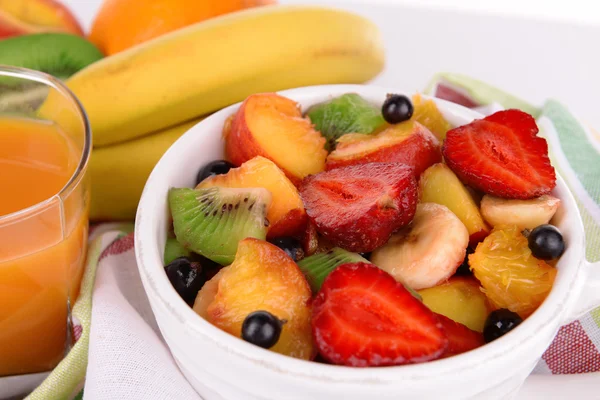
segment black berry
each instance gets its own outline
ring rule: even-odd
[[[469,255],[474,253],[470,246],[469,248],[468,246],[465,257],[462,263],[457,269],[455,273],[455,275],[460,276],[468,276],[473,275],[471,270],[470,269],[469,265],[468,260]]]
[[[211,176],[225,174],[232,168],[236,167],[229,162],[225,160],[216,160],[207,164],[199,170],[196,181],[196,185],[205,179]]]
[[[188,257],[179,257],[168,264],[165,268],[166,273],[172,285],[177,292],[188,305],[193,306],[196,297],[199,290],[201,289],[205,282],[204,275],[200,263],[192,262]]]
[[[530,232],[528,238],[528,245],[535,258],[546,260],[550,260],[558,258],[562,255],[565,249],[565,244],[562,235],[558,229],[552,225],[546,224],[537,227]]]
[[[267,349],[273,347],[279,339],[283,325],[286,322],[280,320],[272,314],[266,311],[256,311],[249,314],[245,319],[242,325],[242,330],[241,334],[243,339],[248,342]]]
[[[205,281],[208,281],[214,277],[223,267],[222,265],[215,262],[207,258],[196,253],[192,253],[191,257],[193,261],[199,262],[202,268],[202,271],[204,275]]]
[[[359,253],[359,255],[367,260],[370,260],[371,254],[373,253],[369,252],[362,252],[364,253]]]
[[[281,237],[270,240],[270,242],[283,250],[295,261],[298,261],[304,258],[304,251],[301,243],[297,240],[291,237]]]
[[[411,100],[407,96],[392,94],[388,95],[382,106],[382,114],[386,122],[392,124],[396,124],[408,120],[412,117],[414,110]]]
[[[502,336],[510,331],[520,324],[523,320],[519,315],[507,309],[499,309],[490,313],[484,324],[483,336],[486,343],[488,343]]]

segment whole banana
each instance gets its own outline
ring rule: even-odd
[[[95,63],[77,73],[66,82],[69,87],[81,101],[90,119],[96,148],[130,140],[206,114],[243,99],[253,93],[279,90],[307,85],[341,83],[362,83],[374,77],[382,70],[384,63],[384,52],[379,31],[369,20],[349,12],[310,6],[265,6],[225,15],[181,29]],[[45,105],[47,112],[52,112],[52,98]],[[95,185],[96,193],[104,188]]]

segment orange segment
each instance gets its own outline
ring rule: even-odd
[[[302,201],[296,188],[275,163],[264,157],[258,156],[242,164],[239,168],[231,169],[227,174],[212,176],[199,183],[198,188],[204,188],[216,186],[235,188],[250,188],[261,187],[270,191],[273,196],[273,200],[267,214],[267,218],[270,222],[269,231],[276,230],[279,236],[293,235],[303,230],[306,223],[306,216]]]
[[[293,357],[307,360],[312,358],[315,352],[311,330],[311,309],[310,304],[311,290],[304,276],[298,267],[284,251],[267,242],[247,237],[239,243],[235,261],[222,273],[214,300],[208,305],[206,313],[209,322],[235,336],[240,337],[242,324],[247,315],[254,311],[265,310],[286,321],[279,340],[270,350]],[[198,310],[201,304],[197,298]]]
[[[116,53],[136,45],[189,25],[224,14],[252,7],[275,3],[275,0],[105,0],[93,23],[89,39],[108,55]]]
[[[500,226],[493,229],[490,235],[481,243],[477,247],[476,251],[469,256],[469,265],[475,276],[481,283],[488,298],[495,307],[508,309],[519,314],[523,319],[535,311],[544,300],[551,290],[557,271],[547,263],[534,257],[529,249],[527,239],[516,226]]]
[[[413,115],[411,119],[420,123],[429,129],[441,142],[445,137],[448,130],[452,128],[450,124],[445,119],[439,110],[434,101],[429,99],[427,100],[423,99],[420,94],[415,94],[412,99],[414,111]]]

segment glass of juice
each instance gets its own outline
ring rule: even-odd
[[[89,182],[86,170],[91,148],[91,132],[85,112],[76,97],[58,80],[43,73],[0,65],[0,377],[34,373],[52,370],[71,348],[70,310],[78,295],[80,282],[83,273],[88,230]]]

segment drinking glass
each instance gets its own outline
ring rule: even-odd
[[[88,119],[80,103],[70,90],[59,80],[41,72],[0,65],[0,377],[49,371],[57,365],[71,347],[70,309],[78,295],[86,254],[90,184],[86,172],[91,149],[91,133]]]

